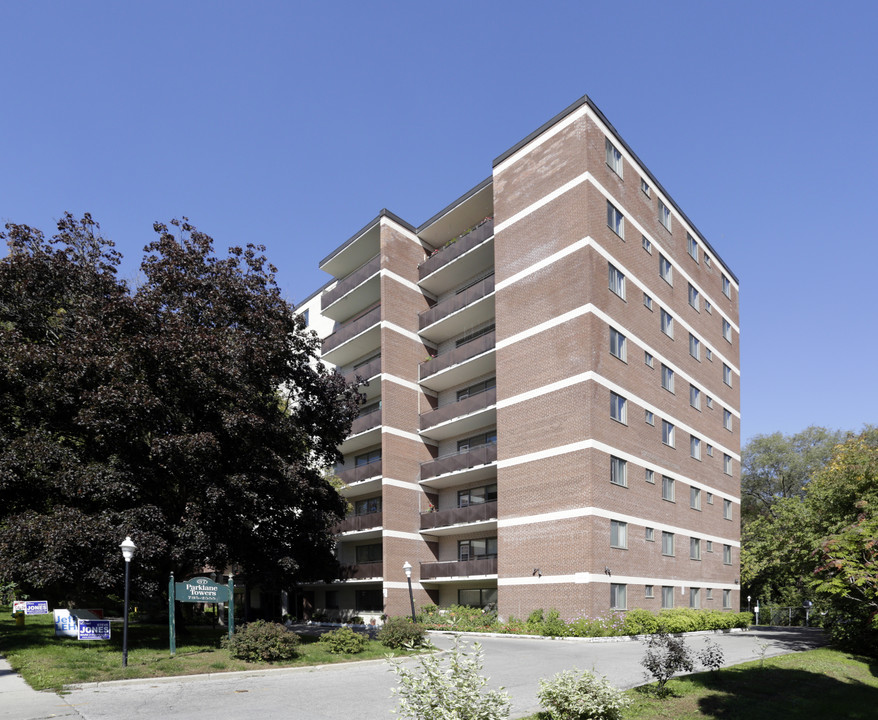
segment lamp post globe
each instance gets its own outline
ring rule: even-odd
[[[416,616],[413,595],[411,579],[412,567],[408,561],[405,561],[403,568],[405,574],[407,578],[408,588],[410,598],[411,612],[411,618],[413,623],[416,622]]]
[[[128,649],[127,645],[128,629],[129,588],[130,574],[130,562],[134,554],[136,547],[129,535],[125,539],[120,545],[120,547],[125,564],[124,612],[123,621],[123,667],[127,667],[127,661]]]

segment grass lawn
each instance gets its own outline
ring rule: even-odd
[[[55,638],[52,615],[28,616],[24,627],[16,626],[9,607],[0,610],[0,652],[34,689],[61,690],[64,685],[87,682],[247,670],[316,665],[367,659],[384,658],[389,651],[377,641],[371,641],[364,652],[354,655],[335,655],[325,651],[315,638],[303,637],[298,659],[275,663],[247,662],[233,658],[218,645],[226,630],[203,627],[189,628],[189,635],[182,635],[178,627],[176,657],[169,657],[169,638],[167,625],[129,625],[128,648],[128,668],[122,668],[122,623],[112,623],[111,641],[79,641],[73,638]]]
[[[757,661],[726,668],[715,674],[701,673],[672,680],[668,685],[674,695],[664,700],[656,698],[649,685],[626,693],[634,701],[623,716],[626,720],[686,720],[709,718],[728,720],[776,720],[871,719],[878,718],[878,661],[826,648],[765,659],[764,665]],[[544,714],[532,715],[528,720],[543,720]]]

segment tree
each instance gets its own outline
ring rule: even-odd
[[[215,256],[212,239],[184,220],[155,226],[158,238],[148,246],[141,269],[146,281],[133,292],[115,276],[120,257],[89,215],[78,220],[66,213],[49,243],[39,231],[23,225],[6,225],[9,255],[0,262],[0,498],[0,582],[13,581],[58,599],[82,599],[117,590],[122,570],[117,544],[128,534],[138,544],[136,579],[143,594],[157,594],[172,570],[179,576],[209,568],[235,567],[257,581],[286,583],[333,573],[331,525],[343,514],[343,501],[323,477],[357,412],[357,394],[316,360],[319,342],[283,300],[261,246],[232,247],[225,259]]]

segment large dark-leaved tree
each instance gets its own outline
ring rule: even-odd
[[[334,571],[331,526],[343,512],[343,504],[320,470],[337,459],[336,446],[343,440],[357,411],[356,392],[316,360],[317,341],[281,296],[261,246],[231,247],[226,257],[217,257],[211,239],[184,220],[155,226],[157,237],[148,247],[141,267],[142,285],[132,290],[116,276],[120,257],[89,215],[79,219],[66,214],[51,241],[33,228],[8,223],[5,237],[10,252],[0,262],[0,579],[57,600],[84,600],[119,591],[122,566],[118,544],[129,534],[137,545],[136,591],[157,596],[172,570],[179,577],[203,570],[234,568],[256,581],[282,584],[329,575]]]

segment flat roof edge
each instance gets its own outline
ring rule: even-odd
[[[418,227],[416,232],[419,233],[438,220],[443,216],[489,185],[493,183],[493,175],[487,178],[465,193],[447,205]]]
[[[398,216],[385,208],[378,213],[378,215],[359,230],[320,261],[317,267],[321,267],[327,262],[379,223],[383,217],[387,217],[411,232],[417,234],[416,228],[409,223],[403,220]]]

